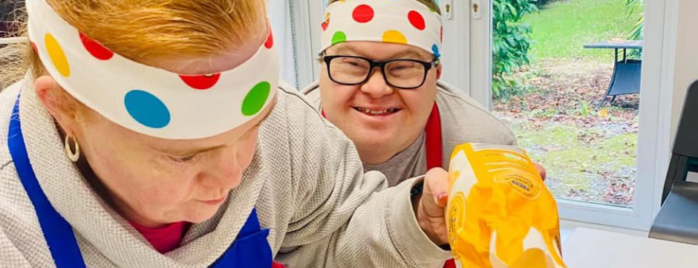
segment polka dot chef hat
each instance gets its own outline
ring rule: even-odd
[[[443,32],[441,16],[435,11],[415,0],[341,0],[328,5],[324,22],[322,24],[322,52],[339,43],[353,41],[369,41],[391,43],[406,44],[421,48],[426,51],[440,57]]]
[[[273,100],[278,83],[279,75],[278,53],[270,29],[266,42],[262,44],[254,56],[238,67],[219,73],[195,75],[181,75],[132,61],[111,51],[83,34],[60,17],[45,0],[26,0],[29,17],[29,37],[44,66],[56,81],[71,95],[106,118],[132,131],[163,139],[195,139],[215,136],[239,126],[255,117]]]

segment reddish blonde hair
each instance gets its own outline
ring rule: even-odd
[[[163,59],[173,57],[200,57],[221,55],[234,50],[256,36],[265,33],[265,3],[261,0],[203,0],[199,1],[185,0],[47,0],[57,14],[84,34],[99,42],[111,50],[123,56],[139,62]],[[0,77],[5,85],[20,78],[29,67],[37,78],[44,70],[30,43],[21,44],[24,54],[6,59],[5,65],[6,71]],[[19,22],[25,26],[26,19]],[[22,32],[26,31],[26,27],[20,27]]]

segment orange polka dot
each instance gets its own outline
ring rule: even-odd
[[[66,77],[70,77],[70,67],[66,56],[63,50],[55,38],[50,34],[46,34],[45,38],[46,48],[50,58],[53,64],[60,74]]]
[[[389,30],[384,33],[383,38],[383,42],[390,43],[407,44],[407,40],[405,36],[401,33],[399,31],[393,30]]]

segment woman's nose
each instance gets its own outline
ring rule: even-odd
[[[241,180],[243,170],[234,152],[227,152],[226,155],[221,155],[216,157],[206,164],[205,170],[202,171],[200,175],[200,182],[206,187],[222,189],[232,189],[238,186]]]

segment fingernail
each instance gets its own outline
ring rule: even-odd
[[[447,197],[447,193],[444,191],[440,192],[436,195],[436,203],[439,203],[439,201],[446,197]]]

